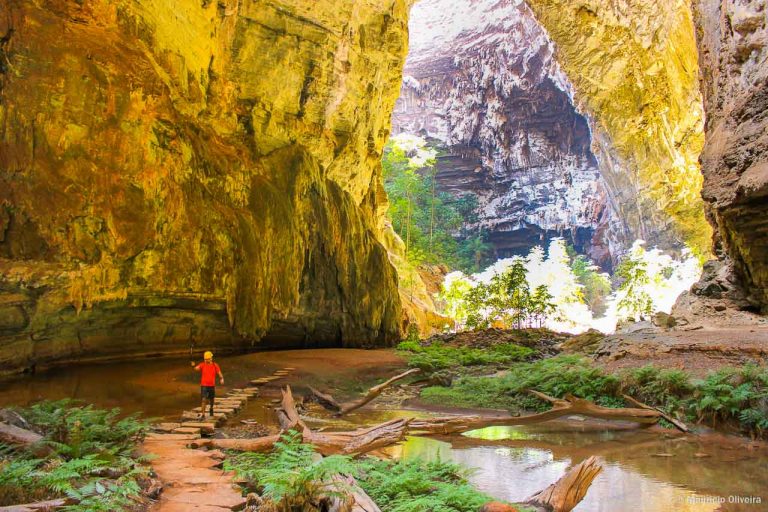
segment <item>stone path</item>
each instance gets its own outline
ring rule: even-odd
[[[233,482],[233,473],[218,469],[225,455],[218,450],[206,451],[187,448],[189,442],[215,433],[215,429],[237,414],[246,404],[248,399],[258,395],[259,386],[287,377],[294,369],[284,368],[269,376],[253,380],[250,387],[230,390],[224,397],[216,398],[213,418],[206,414],[204,419],[199,419],[200,407],[182,412],[181,421],[160,423],[153,426],[153,432],[147,435],[142,449],[143,453],[155,455],[150,464],[164,486],[160,499],[149,509],[154,512],[183,512],[187,511],[216,512],[239,510],[245,505],[245,499]]]

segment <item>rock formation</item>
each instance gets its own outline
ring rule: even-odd
[[[616,205],[606,187],[591,148],[592,141],[587,119],[578,113],[573,103],[571,86],[553,57],[553,45],[527,6],[523,2],[476,0],[422,0],[412,8],[410,21],[411,41],[401,94],[393,115],[393,133],[422,134],[441,146],[437,177],[441,188],[458,196],[470,193],[478,196],[478,228],[485,230],[498,258],[527,252],[534,245],[546,245],[546,239],[561,235],[605,266],[632,235],[619,219]]]
[[[315,2],[280,0],[269,2],[136,0],[87,2],[11,0],[0,7],[0,351],[4,372],[54,361],[143,353],[167,353],[195,347],[243,347],[260,339],[265,345],[362,345],[390,343],[402,329],[396,275],[383,245],[385,197],[380,181],[380,157],[388,132],[407,47],[406,0]]]
[[[655,2],[612,0],[527,0],[537,18],[556,45],[556,57],[574,87],[576,100],[581,110],[594,119],[593,132],[602,173],[619,209],[619,216],[650,242],[655,241],[642,234],[656,232],[668,240],[687,242],[699,255],[709,256],[712,231],[703,214],[703,203],[700,195],[702,183],[698,160],[703,144],[703,118],[696,49],[690,6],[683,0]]]
[[[768,6],[761,0],[739,0],[732,2],[699,0],[693,1],[701,68],[701,80],[706,116],[706,143],[701,158],[704,181],[703,197],[706,202],[708,216],[715,229],[715,250],[731,266],[746,289],[748,301],[768,313]],[[720,284],[713,290],[701,287],[700,293],[710,296],[731,290]]]

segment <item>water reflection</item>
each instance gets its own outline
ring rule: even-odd
[[[524,501],[530,496],[560,478],[574,461],[569,458],[556,459],[551,451],[534,448],[512,447],[492,447],[452,448],[449,443],[432,439],[412,437],[400,447],[390,450],[392,456],[433,460],[453,461],[474,469],[470,479],[478,488],[499,499],[517,502]],[[605,512],[634,511],[638,512],[687,511],[706,512],[718,510],[718,505],[710,503],[701,503],[706,497],[677,486],[655,480],[628,470],[620,465],[608,463],[593,484],[584,500],[575,510],[579,512]]]

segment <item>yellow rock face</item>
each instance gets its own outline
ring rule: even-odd
[[[382,245],[385,198],[380,182],[380,159],[407,49],[406,0],[274,1],[139,0],[74,2],[21,0],[12,4],[10,16],[0,21],[0,35],[11,34],[0,50],[0,360],[7,368],[77,357],[104,357],[131,352],[168,352],[193,346],[237,346],[263,338],[266,344],[387,344],[401,331],[401,308],[395,272]]]
[[[603,172],[614,194],[623,219],[641,233],[643,224],[649,222],[657,229],[668,229],[671,236],[687,243],[702,256],[710,255],[712,231],[705,219],[701,192],[703,179],[697,161],[703,145],[703,113],[698,81],[698,58],[690,7],[685,0],[662,2],[646,0],[528,0],[530,5],[556,45],[558,59],[576,89],[576,97],[582,109],[593,117],[596,127],[595,140],[611,140],[595,150],[604,163]],[[616,157],[625,162],[630,172],[619,166],[612,170],[611,160]]]

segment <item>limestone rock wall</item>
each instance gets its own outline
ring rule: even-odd
[[[716,249],[720,256],[728,259],[745,288],[750,302],[768,312],[768,6],[763,0],[738,0],[726,2],[715,0],[697,0],[693,2],[701,67],[701,80],[706,116],[706,143],[701,158],[704,181],[703,196],[706,202],[708,216],[716,231]]]
[[[486,233],[498,258],[527,253],[535,245],[546,245],[549,237],[562,236],[607,267],[631,236],[615,214],[617,209],[599,171],[599,165],[592,151],[589,121],[575,110],[571,85],[553,56],[553,44],[526,4],[509,0],[422,0],[413,7],[410,18],[410,49],[405,68],[401,95],[393,114],[393,133],[411,133],[428,137],[440,146],[437,178],[441,188],[457,196],[472,194],[478,198],[478,227]]]
[[[618,216],[640,236],[664,246],[685,242],[702,256],[710,255],[712,231],[705,218],[701,195],[702,181],[698,158],[704,144],[702,99],[699,89],[696,45],[690,6],[687,0],[655,1],[599,0],[526,0],[556,45],[556,57],[573,85],[580,109],[594,119],[594,145],[608,189],[615,193],[614,202],[619,208]]]
[[[0,362],[5,371],[68,359],[185,351],[191,346],[239,348],[255,342],[284,346],[388,344],[402,329],[396,274],[381,243],[386,200],[380,181],[380,155],[387,136],[407,47],[406,0],[299,1],[95,0],[90,2],[9,0],[0,13]]]

